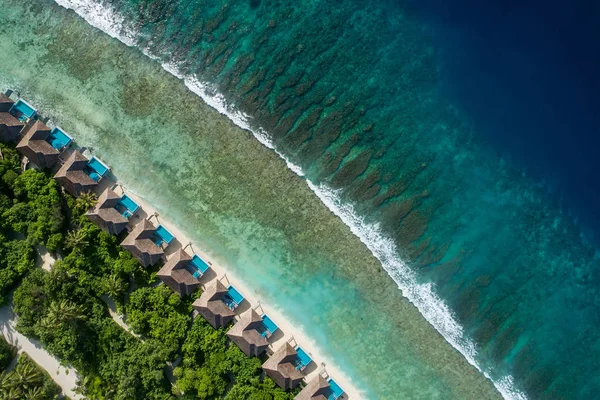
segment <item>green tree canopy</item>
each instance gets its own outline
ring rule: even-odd
[[[165,285],[161,285],[153,288],[141,288],[135,291],[130,295],[129,302],[126,307],[127,317],[127,321],[129,325],[135,332],[158,341],[168,350],[170,354],[175,354],[183,340],[189,323],[190,323],[190,318],[185,311],[185,306],[181,301],[178,295],[174,293]]]

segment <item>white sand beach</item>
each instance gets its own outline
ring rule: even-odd
[[[203,288],[214,279],[219,279],[226,285],[231,284],[244,296],[245,300],[236,310],[236,320],[239,316],[253,307],[260,314],[267,314],[277,325],[279,330],[269,338],[269,354],[275,351],[288,340],[292,346],[298,345],[311,356],[313,361],[304,371],[306,375],[306,382],[309,382],[319,374],[332,379],[344,389],[346,395],[342,398],[355,400],[363,398],[360,392],[340,369],[322,357],[317,343],[308,337],[305,333],[286,318],[281,311],[262,302],[260,297],[242,281],[237,278],[223,265],[213,262],[208,254],[210,250],[204,247],[202,243],[192,242],[182,228],[174,225],[166,218],[157,213],[156,209],[141,197],[119,183],[104,179],[98,189],[98,196],[105,188],[109,187],[119,194],[125,194],[133,200],[140,206],[140,210],[131,218],[130,227],[134,226],[143,218],[149,218],[156,225],[157,221],[175,236],[175,240],[167,247],[165,253],[167,258],[181,247],[192,256],[196,254],[209,264],[211,268],[201,279],[201,287]]]

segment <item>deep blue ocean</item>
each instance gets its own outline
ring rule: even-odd
[[[579,222],[587,237],[599,244],[600,222],[600,182],[598,178],[600,171],[600,98],[600,76],[598,72],[600,64],[600,4],[592,1],[576,1],[568,2],[531,0],[523,2],[459,0],[454,1],[424,0],[411,2],[412,10],[429,24],[441,56],[441,70],[447,94],[464,109],[475,124],[477,133],[504,157],[522,166],[525,172],[546,185],[548,189]]]

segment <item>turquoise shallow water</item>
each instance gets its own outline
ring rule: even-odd
[[[249,126],[263,129],[280,153],[303,169],[309,181],[335,189],[339,204],[352,204],[363,228],[355,230],[383,262],[387,272],[438,329],[497,382],[512,375],[515,387],[531,398],[592,398],[598,387],[598,348],[598,262],[595,249],[581,240],[579,230],[544,189],[479,140],[469,118],[441,93],[437,54],[426,27],[398,6],[375,1],[344,1],[333,7],[318,0],[291,5],[269,1],[198,2],[194,1],[155,2],[116,0],[108,2],[127,19],[123,32],[133,33],[132,40],[163,62],[175,63],[181,72],[212,84],[228,103],[250,116]],[[197,134],[210,128],[219,133],[230,128],[185,109],[192,104],[173,97],[175,81],[154,82],[156,72],[133,73],[123,55],[107,61],[108,45],[84,35],[74,42],[71,24],[55,31],[52,45],[39,39],[37,60],[65,74],[65,93],[51,90],[44,81],[13,69],[6,80],[21,85],[51,105],[64,104],[56,118],[79,118],[71,123],[113,163],[117,172],[185,226],[190,210],[198,224],[188,228],[236,268],[241,277],[311,329],[311,333],[374,398],[448,398],[485,398],[495,396],[483,379],[438,346],[439,337],[416,322],[399,292],[361,246],[353,248],[351,235],[307,197],[305,183],[285,171],[282,161],[265,168],[261,161],[268,151],[251,138],[239,143],[227,135]],[[152,133],[166,123],[179,125],[177,137]],[[375,226],[391,243],[369,234],[368,224]],[[114,135],[121,125],[127,127],[127,136]],[[241,150],[247,148],[261,155],[253,159]],[[442,308],[431,293],[438,295],[449,309]],[[104,112],[91,112],[100,103]],[[160,114],[161,105],[172,114]]]

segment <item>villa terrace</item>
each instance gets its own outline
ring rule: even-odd
[[[30,120],[35,118],[37,114],[37,110],[29,103],[22,99],[18,99],[16,103],[13,104],[9,111],[10,115],[11,114],[21,122],[26,123]]]

